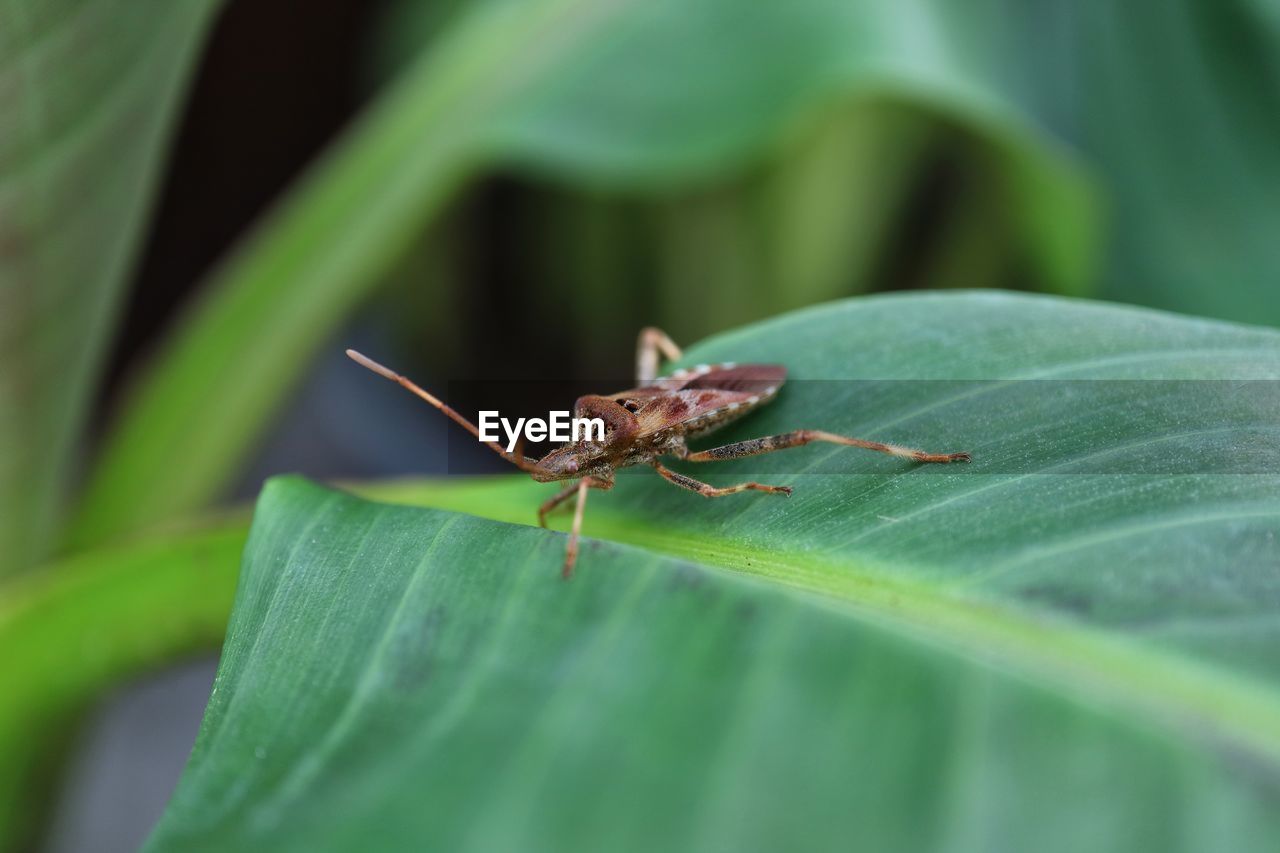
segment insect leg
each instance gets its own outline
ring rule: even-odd
[[[867,449],[924,463],[970,462],[970,454],[966,452],[935,454],[895,445],[854,438],[816,430],[798,430],[789,433],[748,440],[703,451],[688,454],[685,458],[690,461],[699,462],[718,461],[746,457],[805,445],[812,442],[825,442]]]
[[[718,488],[666,468],[657,461],[652,461],[651,465],[663,478],[676,485],[694,492],[708,498],[720,497],[745,491],[752,490],[790,495],[792,491],[791,487],[766,485],[755,482],[748,482],[722,488]]]
[[[538,514],[539,525],[544,528],[546,527],[546,519],[547,515],[575,494],[580,486],[577,482],[566,487],[555,495],[547,500],[539,507]]]
[[[647,327],[641,330],[637,343],[637,383],[640,388],[651,383],[658,376],[659,352],[671,362],[682,357],[682,351],[665,333],[655,327]]]
[[[546,517],[576,493],[579,484],[575,483],[566,487],[561,491],[543,503],[539,508],[538,514],[539,526],[546,528]],[[589,478],[590,482],[589,487],[606,491],[611,489],[615,483],[611,480],[594,476]]]
[[[563,579],[570,579],[578,553],[578,543],[583,520],[586,498],[591,482],[590,478],[583,478],[576,486],[577,499],[574,517],[566,551],[566,556],[562,574]]]

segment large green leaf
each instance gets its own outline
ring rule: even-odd
[[[828,849],[856,843],[869,849],[1060,850],[1269,849],[1280,829],[1280,676],[1274,655],[1277,596],[1280,333],[1045,298],[975,294],[864,299],[791,315],[699,345],[689,358],[783,361],[796,377],[771,407],[734,428],[728,439],[808,425],[976,454],[972,467],[920,468],[839,448],[813,447],[723,466],[714,483],[754,476],[795,485],[794,497],[739,496],[709,503],[638,473],[588,504],[588,531],[606,541],[588,542],[572,583],[558,581],[562,536],[460,514],[371,503],[292,479],[274,480],[259,503],[218,678],[192,759],[150,849]],[[421,490],[415,500],[526,522],[546,488],[506,479]],[[806,380],[892,379],[876,384]]]
[[[0,575],[23,568],[47,551],[66,481],[125,278],[163,162],[164,143],[197,48],[219,0],[50,0],[0,0]]]
[[[1062,288],[1079,287],[1088,276],[1094,252],[1094,202],[1089,185],[1069,154],[1035,133],[982,79],[963,44],[967,28],[940,27],[942,0],[890,5],[804,0],[783,5],[714,0],[692,4],[675,0],[536,0],[524,3],[476,3],[409,68],[262,227],[214,276],[208,293],[147,373],[107,444],[73,534],[82,545],[200,506],[236,476],[237,466],[317,348],[472,175],[499,164],[512,164],[595,186],[647,190],[685,186],[727,174],[803,135],[841,103],[912,104],[953,119],[980,139],[1002,167],[991,177],[996,191],[1016,211],[1021,240],[1048,280]]]
[[[1015,73],[1005,87],[1043,127],[1076,147],[1099,176],[1111,208],[1112,251],[1103,281],[1104,296],[1232,320],[1280,324],[1280,300],[1274,297],[1280,270],[1280,197],[1272,189],[1280,183],[1280,19],[1275,2],[1236,0],[1209,3],[1175,0],[1150,7],[1102,0],[1040,4],[995,0],[991,9],[1005,27],[993,29],[1009,42]]]

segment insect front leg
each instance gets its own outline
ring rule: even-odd
[[[548,515],[576,494],[579,487],[579,483],[573,483],[566,487],[555,495],[547,500],[539,507],[538,514],[539,526],[546,528],[546,519]],[[597,477],[590,477],[590,488],[595,488],[601,490],[610,490],[613,486],[613,481],[609,479],[604,479]]]
[[[566,550],[565,562],[562,571],[562,577],[567,580],[571,577],[578,553],[580,533],[583,521],[586,498],[591,482],[589,478],[585,478],[576,485],[576,492],[577,498],[572,526]]]
[[[650,463],[663,478],[676,485],[694,492],[708,498],[718,497],[750,490],[789,495],[793,492],[791,487],[767,485],[755,482],[748,482],[722,488],[718,488],[666,468],[655,460]]]
[[[659,352],[671,362],[682,358],[682,351],[665,333],[655,327],[647,327],[641,330],[637,343],[637,385],[642,388],[658,377]]]
[[[684,458],[694,462],[703,462],[727,460],[762,454],[805,445],[812,442],[825,442],[867,449],[922,463],[935,463],[968,462],[972,458],[968,452],[936,454],[895,445],[854,438],[816,430],[799,430],[788,433],[749,440],[689,454]]]
[[[579,483],[575,483],[566,487],[555,495],[547,500],[539,507],[538,514],[538,520],[541,527],[546,528],[546,519],[547,515],[571,497],[579,490]]]
[[[578,544],[583,521],[586,496],[589,489],[593,488],[607,491],[613,487],[614,483],[611,477],[593,476],[584,478],[568,486],[540,506],[538,514],[540,526],[546,528],[546,516],[557,507],[572,497],[577,496],[574,516],[566,551],[566,557],[562,573],[563,578],[567,579],[571,576],[577,557],[579,548]]]

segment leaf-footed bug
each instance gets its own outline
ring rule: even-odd
[[[698,452],[689,452],[686,441],[718,429],[772,400],[786,379],[786,368],[778,365],[722,363],[678,370],[666,377],[656,376],[660,354],[673,361],[682,357],[681,351],[664,332],[651,327],[641,330],[637,346],[637,387],[610,395],[585,395],[575,402],[574,417],[599,417],[606,425],[604,440],[567,443],[537,460],[524,456],[518,446],[513,454],[495,442],[483,441],[475,424],[407,378],[349,348],[345,353],[359,364],[403,386],[445,414],[539,483],[578,479],[539,506],[539,523],[545,528],[547,513],[576,495],[575,510],[562,575],[570,578],[575,562],[588,489],[611,490],[617,469],[642,464],[650,465],[669,482],[711,499],[750,490],[790,496],[792,487],[749,482],[718,488],[666,468],[658,459],[666,455],[692,462],[709,462],[746,457],[800,446],[817,441],[868,449],[923,463],[946,463],[971,460],[968,452],[937,454],[815,430],[801,430],[738,442]]]

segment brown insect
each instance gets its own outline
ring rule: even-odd
[[[801,430],[738,442],[698,452],[689,452],[686,442],[720,428],[772,400],[785,380],[786,368],[778,365],[725,363],[678,370],[666,377],[657,377],[659,353],[672,361],[683,357],[679,348],[660,329],[644,328],[637,344],[637,388],[607,395],[586,395],[575,401],[574,417],[600,418],[605,424],[604,441],[584,440],[563,445],[537,460],[506,451],[500,444],[484,441],[490,448],[539,482],[578,480],[539,506],[539,523],[545,528],[547,514],[571,497],[577,497],[563,571],[565,579],[572,575],[588,489],[611,490],[616,469],[647,463],[669,482],[711,499],[750,490],[790,496],[792,487],[749,482],[718,488],[666,468],[658,459],[666,455],[692,462],[710,462],[751,456],[804,445],[816,441],[864,448],[923,463],[946,463],[971,460],[968,452],[937,454],[815,430]],[[474,424],[410,380],[349,348],[346,354],[362,366],[398,383],[432,405],[480,439],[480,432]]]

